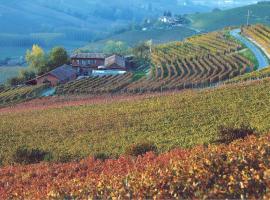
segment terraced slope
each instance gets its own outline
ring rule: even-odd
[[[64,85],[61,85],[57,87],[56,94],[60,95],[75,94],[98,94],[111,93],[118,92],[132,81],[132,73],[127,73],[123,75],[110,76],[98,77],[93,77],[81,80],[77,80]]]
[[[130,73],[123,76],[114,77],[110,76],[99,78],[91,78],[81,81],[77,81],[61,86],[57,87],[57,94],[91,94],[120,93],[154,92],[159,91],[198,87],[204,87],[211,86],[211,84],[226,80],[245,73],[254,69],[254,63],[250,60],[239,53],[244,47],[239,43],[228,35],[226,31],[220,31],[191,37],[181,42],[176,42],[159,45],[154,48],[151,55],[152,65],[150,71],[150,75],[147,74],[138,80]]]
[[[263,48],[263,49],[268,56],[269,60],[270,58],[270,28],[269,26],[265,26],[260,24],[255,25],[242,28],[242,33],[250,38]]]
[[[150,77],[146,78],[146,77],[126,87],[128,91],[158,91],[166,89],[178,89],[202,86],[204,86],[231,78],[244,73],[249,70],[253,71],[254,64],[246,58],[237,53],[243,48],[240,44],[230,38],[223,32],[215,32],[209,34],[192,37],[187,39],[183,42],[179,42],[158,46],[154,51],[152,55],[152,61],[153,65]]]

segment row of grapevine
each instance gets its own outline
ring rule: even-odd
[[[260,24],[256,24],[258,25],[249,26],[242,28],[242,33],[256,41],[259,44],[264,47],[268,54],[270,54],[270,28],[266,26]]]
[[[21,102],[28,99],[32,99],[38,97],[43,90],[48,86],[45,85],[37,86],[30,86],[12,87],[8,87],[4,89],[1,90],[0,95],[0,106]]]
[[[220,56],[216,55],[211,55],[205,56],[199,59],[177,59],[170,65],[166,67],[166,76],[164,70],[165,67],[156,68],[156,73],[154,77],[144,78],[127,86],[125,90],[132,91],[158,91],[162,89],[178,89],[194,87],[199,87],[203,85],[207,85],[232,78],[238,75],[243,74],[249,69],[246,67],[253,67],[253,65],[250,61],[243,57],[237,54],[232,54],[228,55],[224,55]]]
[[[113,75],[101,77],[92,77],[80,80],[77,80],[57,87],[56,92],[58,95],[77,94],[96,94],[113,93],[119,91],[124,87],[128,85],[132,80],[132,73],[125,73],[127,74],[112,76]]]
[[[236,83],[249,81],[253,80],[257,80],[261,79],[268,78],[270,77],[270,67],[268,67],[261,70],[257,71],[250,72],[252,73],[247,73],[243,75],[236,77],[230,80],[226,81],[226,83]]]
[[[239,44],[227,37],[225,33],[223,32],[212,32],[214,33],[210,33],[202,35],[195,36],[187,39],[186,41],[191,42],[191,43],[200,47],[207,50],[208,52],[213,53],[228,53],[233,52],[242,48],[240,44]]]

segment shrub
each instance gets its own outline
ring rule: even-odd
[[[31,164],[38,163],[44,160],[45,158],[49,153],[38,149],[29,149],[26,147],[19,147],[13,155],[12,157],[12,161],[15,163],[22,164]]]
[[[1,84],[0,85],[0,92],[4,91],[5,90],[5,86]]]
[[[0,199],[39,199],[112,199],[117,196],[120,199],[230,199],[270,199],[270,172],[269,168],[270,146],[270,134],[260,137],[247,137],[246,139],[237,141],[228,145],[211,145],[206,149],[199,146],[192,149],[176,149],[164,154],[156,155],[153,153],[149,153],[136,159],[129,156],[101,163],[90,158],[75,162],[54,165],[40,164],[29,166],[1,168],[0,179]]]
[[[157,153],[158,151],[158,149],[155,144],[147,142],[143,142],[145,143],[140,143],[132,145],[126,149],[126,153],[127,155],[136,156],[136,157],[140,155],[143,155],[148,152],[152,152],[150,151]]]
[[[215,141],[220,144],[221,143],[228,144],[234,141],[239,139],[243,139],[251,135],[257,135],[256,130],[253,128],[248,124],[242,124],[238,127],[234,126],[220,126],[218,129],[218,140]]]
[[[103,153],[99,152],[101,153],[96,153],[94,154],[94,158],[95,160],[99,160],[104,161],[110,158],[110,156],[105,153]]]
[[[82,156],[77,152],[69,152],[66,148],[64,151],[60,152],[53,152],[51,156],[48,161],[59,163],[61,163],[76,162],[82,159]]]
[[[75,156],[74,156],[69,153],[63,153],[63,154],[55,156],[54,156],[53,160],[60,163],[65,163],[70,162],[75,160]]]

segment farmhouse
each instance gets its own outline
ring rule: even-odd
[[[78,53],[80,54],[75,54],[71,56],[71,65],[64,65],[57,68],[47,73],[37,77],[25,83],[28,85],[36,85],[41,84],[48,83],[52,86],[55,86],[59,84],[63,84],[76,79],[76,78],[80,78],[84,76],[96,76],[117,75],[126,73],[129,65],[128,59],[124,57],[117,55],[113,55],[109,57],[106,57],[105,54],[97,53]]]
[[[99,53],[76,53],[78,54],[73,54],[71,57],[71,63],[72,67],[76,70],[78,75],[80,75],[87,76],[92,75],[93,71],[104,70],[126,70],[126,60],[124,57],[117,55],[113,55],[108,57],[107,58],[105,54]]]
[[[47,83],[51,85],[51,86],[55,86],[59,84],[63,84],[68,82],[77,78],[77,74],[76,70],[74,70],[72,66],[68,65],[63,65],[49,72],[27,82],[25,83],[28,85],[37,85]]]
[[[105,59],[106,58],[105,54],[101,53],[76,53],[71,56],[71,63],[73,67],[85,67],[96,68],[101,65],[104,65]]]
[[[85,75],[86,75],[90,74],[93,69],[97,69],[98,67],[99,66],[104,65],[106,56],[102,53],[76,53],[71,56],[71,63],[72,67],[76,70],[78,74]]]

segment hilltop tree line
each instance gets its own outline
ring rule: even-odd
[[[108,55],[116,54],[121,55],[133,55],[135,58],[135,63],[137,63],[137,65],[141,65],[147,63],[149,63],[150,59],[150,50],[152,45],[152,41],[151,40],[149,41],[141,42],[137,44],[133,47],[128,46],[126,42],[120,41],[108,40],[110,41],[107,41],[102,50],[103,52],[104,53]],[[82,53],[89,53],[95,51],[92,49],[83,49],[85,50],[80,49],[75,52]]]

